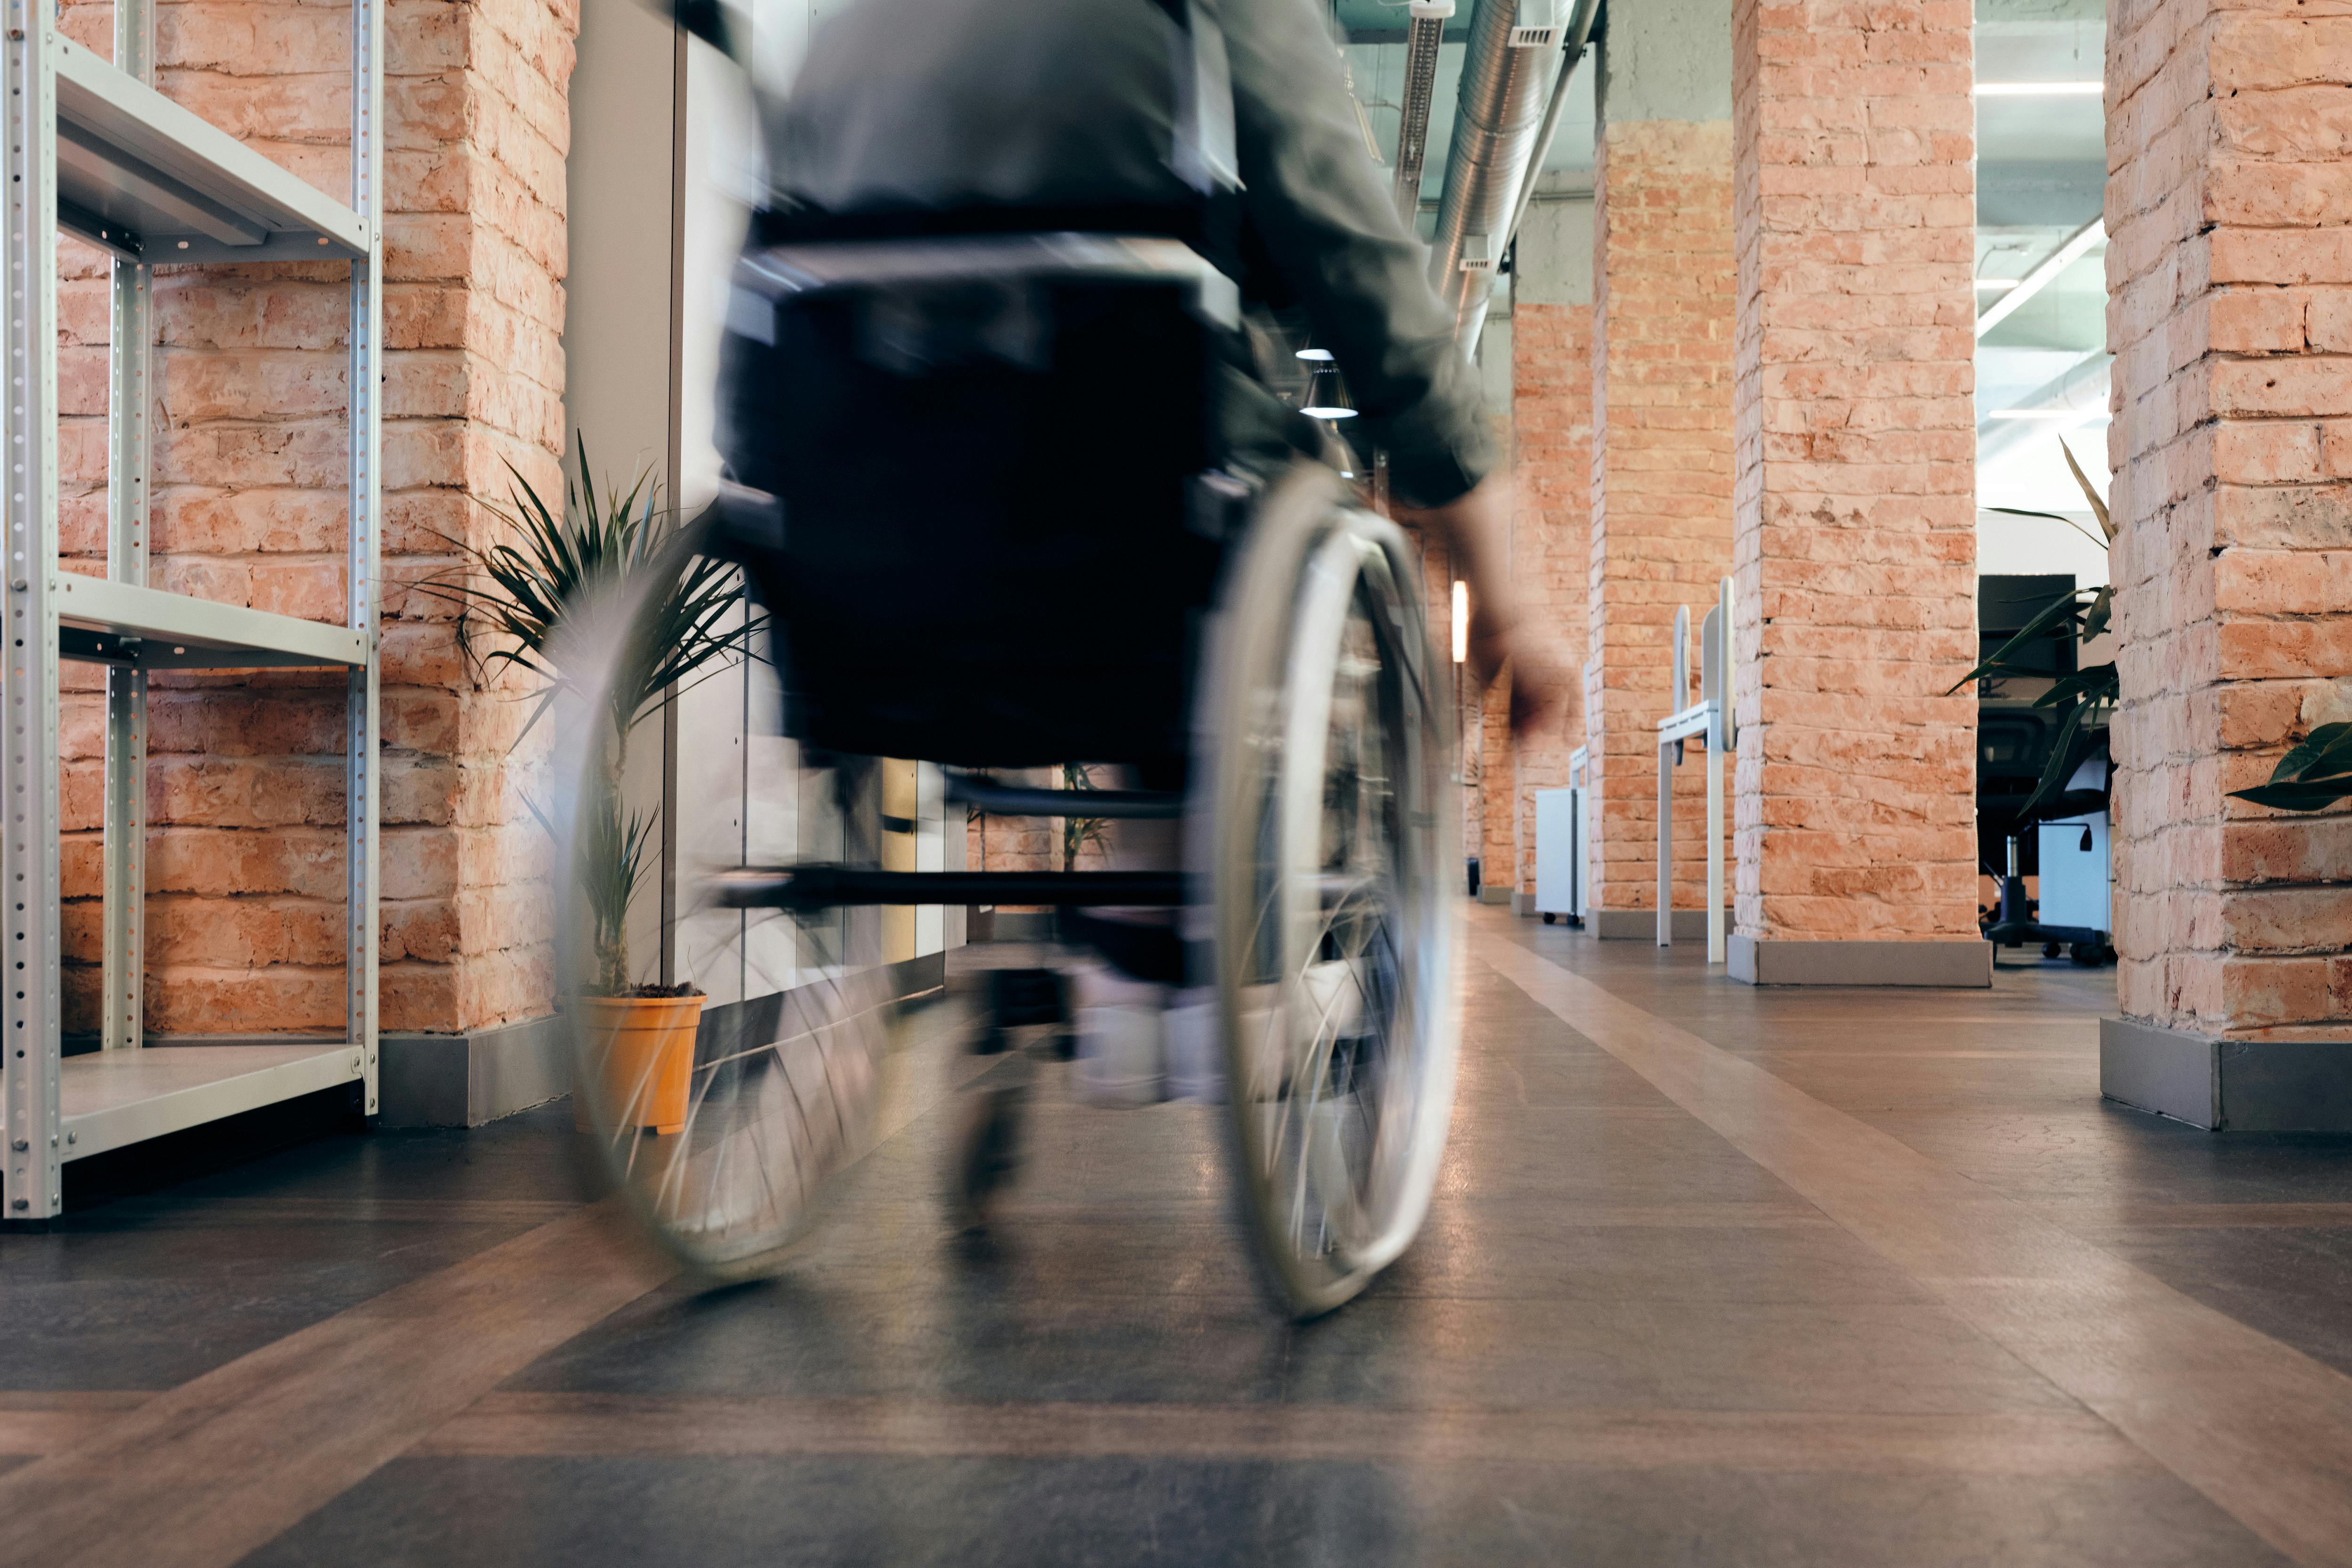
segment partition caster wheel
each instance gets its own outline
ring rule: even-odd
[[[1027,1094],[1026,1084],[989,1087],[971,1093],[963,1109],[955,1145],[950,1205],[958,1231],[976,1236],[989,1230],[1002,1200],[1017,1175],[1021,1163],[1020,1143]]]
[[[2062,957],[2064,951],[2064,944],[2057,942],[2047,942],[2042,945],[2042,955],[2044,959],[2053,960]]]
[[[1556,914],[1550,911],[1544,911],[1541,916],[1543,923],[1549,925],[1555,923]]]

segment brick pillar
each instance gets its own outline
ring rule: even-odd
[[[1479,699],[1476,768],[1479,852],[1482,863],[1482,902],[1507,904],[1515,889],[1516,837],[1513,826],[1516,812],[1515,747],[1509,726],[1509,679],[1506,677],[1487,683]]]
[[[541,836],[523,805],[527,758],[509,753],[528,710],[514,689],[486,688],[459,657],[447,606],[407,591],[415,580],[455,565],[446,536],[484,542],[499,526],[477,502],[506,498],[510,462],[546,494],[560,494],[565,98],[577,13],[571,0],[393,1],[387,20],[383,651],[382,1009],[388,1085],[402,1032],[460,1036],[547,1014],[551,1005]],[[341,677],[291,671],[153,677],[150,701],[147,1027],[165,1035],[337,1031],[343,1026],[343,684]],[[228,603],[340,623],[343,605],[346,273],[339,264],[158,268],[152,583]],[[158,88],[340,200],[347,196],[349,13],[336,7],[207,1],[158,8]],[[87,488],[66,507],[64,546],[78,570],[103,571],[106,293],[104,268],[82,250],[60,298],[68,337],[66,462]],[[103,704],[93,694],[71,701],[67,870],[70,1027],[89,1026],[99,953],[98,760],[103,750]],[[68,12],[68,34],[110,54],[110,7],[93,3]]]
[[[1655,932],[1656,722],[1680,703],[1669,695],[1675,609],[1690,605],[1694,631],[1731,564],[1733,268],[1728,0],[1673,0],[1612,18],[1601,52],[1595,207],[1591,651],[1586,731],[1601,809],[1594,877],[1599,934],[1651,940]],[[1705,910],[1704,769],[1687,765],[1676,780],[1675,906]]]
[[[1891,0],[1866,12],[1818,0],[1782,5],[1735,0],[1734,28],[1738,269],[1737,895],[1731,971],[1756,983],[1989,984],[1990,948],[1977,936],[1972,691],[1946,696],[1974,656],[1973,131],[1970,7],[1958,0]]]
[[[2115,908],[2121,1017],[2103,1026],[2101,1085],[2107,1095],[2217,1130],[2352,1129],[2352,816],[2277,814],[2225,796],[2266,779],[2281,751],[2320,723],[2352,719],[2352,620],[2345,588],[2352,495],[2352,197],[2335,106],[2352,81],[2352,18],[2283,4],[2208,4],[2117,11],[2108,37],[2106,229],[2116,418],[2110,434],[2122,701],[2115,724]]]
[[[390,14],[384,331],[391,359],[383,426],[385,593],[383,625],[384,797],[383,1015],[385,1031],[478,1032],[546,1014],[552,995],[544,899],[548,845],[523,802],[533,751],[514,749],[529,709],[512,688],[486,689],[458,658],[446,604],[397,588],[450,565],[446,536],[488,543],[505,528],[480,502],[506,503],[516,468],[551,502],[561,493],[568,89],[579,22],[578,0],[479,0],[466,5],[396,0]]]
[[[1572,674],[1585,656],[1591,586],[1591,204],[1563,201],[1536,204],[1519,236],[1513,283],[1514,415],[1516,492],[1512,540],[1512,575],[1532,628],[1557,642]],[[1534,793],[1567,785],[1570,755],[1584,737],[1584,694],[1580,686],[1568,694],[1568,708],[1553,729],[1518,738],[1511,753],[1513,810],[1508,829],[1518,911],[1531,911],[1535,885]]]

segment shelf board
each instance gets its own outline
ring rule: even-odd
[[[67,1058],[60,1063],[61,1158],[68,1162],[365,1078],[361,1048],[313,1041],[287,1045],[175,1046],[89,1053]]]
[[[46,40],[57,66],[58,226],[119,254],[152,263],[358,258],[369,253],[369,226],[361,216],[89,51],[52,32]]]
[[[368,657],[367,637],[348,628],[71,573],[59,573],[54,600],[59,620],[59,652],[66,658],[153,668],[256,668],[274,666],[365,666]]]

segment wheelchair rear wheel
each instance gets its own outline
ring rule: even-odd
[[[739,567],[711,552],[708,525],[689,522],[569,611],[551,662],[561,671],[546,818],[555,837],[557,977],[574,1050],[578,1121],[643,1223],[684,1263],[711,1283],[770,1274],[813,1221],[824,1186],[872,1142],[892,1013],[883,973],[882,910],[869,906],[800,911],[721,908],[714,893],[727,872],[805,859],[865,868],[880,865],[880,796],[871,759],[809,756],[778,731],[781,708],[759,605],[737,592]],[[637,892],[633,934],[646,940],[657,815],[614,742],[616,712],[641,713],[637,693],[668,690],[674,702],[719,701],[741,713],[741,748],[680,754],[676,799],[689,805],[671,826],[681,968],[739,976],[745,1002],[705,1019],[696,1037],[651,1052],[614,1026],[609,967],[616,868],[633,840],[640,851],[621,879]],[[659,746],[660,721],[639,717],[626,752]],[[709,654],[691,668],[682,668],[681,647]]]
[[[1202,741],[1213,757],[1192,839],[1211,856],[1215,962],[1241,1195],[1274,1291],[1301,1317],[1328,1311],[1357,1293],[1409,1245],[1427,1212],[1450,1122],[1457,1044],[1453,990],[1453,924],[1441,893],[1451,814],[1444,705],[1433,687],[1417,563],[1401,531],[1381,518],[1345,507],[1335,478],[1302,468],[1276,487],[1259,513],[1223,609]]]

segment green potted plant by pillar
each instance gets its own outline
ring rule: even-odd
[[[656,656],[624,670],[602,712],[587,717],[602,728],[601,758],[610,782],[594,819],[581,825],[573,881],[586,903],[593,934],[592,969],[582,998],[601,1081],[592,1087],[622,1123],[669,1133],[683,1127],[702,993],[690,984],[665,986],[633,982],[627,931],[631,902],[658,862],[657,812],[625,812],[621,791],[634,731],[693,682],[745,657],[752,644],[739,574],[706,560],[686,574],[659,609],[658,635],[646,641]],[[484,679],[523,670],[536,688],[526,736],[567,687],[548,653],[566,605],[614,585],[651,562],[681,525],[648,469],[626,486],[594,487],[583,437],[575,447],[576,472],[566,476],[561,509],[553,507],[513,468],[508,504],[482,503],[507,525],[507,538],[485,546],[448,538],[460,565],[419,585],[421,591],[457,605],[460,649]]]

